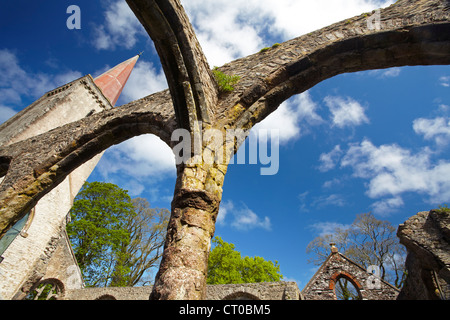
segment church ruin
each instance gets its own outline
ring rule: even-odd
[[[409,65],[450,65],[450,0],[401,0],[379,11],[380,21],[376,29],[367,25],[368,14],[363,14],[288,41],[276,47],[229,63],[221,67],[220,72],[241,77],[233,91],[224,94],[218,86],[187,16],[179,0],[126,0],[129,5],[155,44],[170,88],[113,109],[116,99],[138,57],[132,58],[96,79],[88,75],[52,91],[0,126],[0,240],[3,241],[0,266],[0,294],[3,299],[20,298],[46,275],[51,257],[58,251],[58,244],[63,241],[66,215],[76,194],[104,151],[110,146],[141,134],[152,133],[172,147],[171,133],[178,128],[188,129],[193,139],[205,130],[215,129],[222,133],[229,129],[249,130],[277,108],[286,99],[309,89],[319,82],[342,73]],[[204,141],[199,153],[177,165],[177,179],[163,258],[150,295],[151,299],[203,299],[207,297],[206,266],[221,198],[229,157],[222,163],[199,161],[214,142]],[[439,262],[425,266],[415,259],[415,283],[423,281],[426,295],[431,288],[428,282],[437,276],[448,284],[448,254],[425,254]],[[435,221],[444,246],[448,246],[448,221],[430,213],[426,221]],[[232,156],[243,142],[238,140],[212,146],[214,150],[221,150]],[[431,248],[415,240],[405,240],[410,249],[418,257]],[[68,285],[76,286],[79,271],[69,265]],[[404,297],[414,298],[414,290]],[[415,236],[399,233],[407,239]]]

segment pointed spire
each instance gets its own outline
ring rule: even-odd
[[[139,54],[121,63],[99,76],[94,79],[95,84],[101,89],[103,93],[110,101],[113,106],[114,106],[118,99],[140,55]]]

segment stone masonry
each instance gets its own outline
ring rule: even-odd
[[[241,76],[234,91],[226,94],[221,93],[180,0],[127,0],[128,4],[151,38],[160,57],[170,90],[159,92],[117,108],[84,113],[64,123],[53,124],[39,135],[35,133],[9,145],[0,144],[0,195],[0,237],[65,179],[71,184],[71,174],[111,146],[141,134],[152,132],[172,147],[171,135],[175,129],[186,128],[193,138],[210,128],[223,132],[230,129],[249,130],[279,107],[281,103],[292,96],[306,91],[321,81],[342,73],[409,65],[427,65],[450,64],[450,0],[399,0],[392,5],[379,11],[380,19],[376,28],[370,28],[366,21],[373,13],[365,13],[285,42],[274,48],[230,62],[219,69],[226,74]],[[177,166],[177,176],[165,249],[151,298],[156,299],[204,299],[207,293],[206,284],[207,260],[221,198],[228,162],[212,164],[200,161],[210,146],[217,153],[224,151],[232,155],[243,141],[229,141],[214,147],[204,140],[199,153]],[[64,215],[52,220],[39,213],[31,225],[29,235],[24,241],[35,246],[32,261],[22,262],[28,258],[28,251],[19,256],[21,246],[8,248],[0,265],[0,293],[10,299],[36,269],[35,258],[51,252],[55,239],[59,239]],[[18,126],[15,118],[0,128],[9,143],[12,139],[6,127],[20,131],[26,124]],[[94,97],[86,87],[93,104],[102,99],[101,94]],[[61,93],[74,88],[58,88],[55,98]],[[70,188],[64,192],[73,192],[76,188]],[[38,217],[45,218],[37,224]]]
[[[356,289],[361,299],[372,300],[394,300],[398,299],[419,300],[439,299],[448,300],[450,296],[449,275],[450,260],[449,255],[450,250],[449,245],[449,212],[444,210],[432,210],[428,212],[420,212],[399,226],[398,235],[401,241],[408,249],[406,264],[408,276],[401,291],[390,284],[380,279],[357,263],[340,253],[336,247],[332,245],[332,252],[320,267],[302,291],[300,292],[295,282],[284,282],[214,285],[207,285],[205,299],[210,300],[251,300],[336,300],[335,283],[341,278],[347,279]],[[36,269],[35,273],[42,272],[41,281],[55,283],[58,288],[58,299],[69,300],[147,300],[152,289],[151,287],[117,288],[84,288],[81,274],[76,266],[75,259],[65,232],[60,237],[53,240],[53,246],[48,249],[55,252],[48,261],[45,269]],[[13,298],[22,299],[26,294],[18,294]],[[27,287],[30,291],[41,282],[37,282],[33,288]]]
[[[2,254],[2,260],[0,264],[0,295],[2,299],[10,299],[14,297],[23,297],[30,287],[42,278],[45,273],[48,262],[65,232],[66,216],[73,204],[73,200],[86,179],[95,167],[102,156],[102,152],[76,169],[34,205],[26,225],[26,230],[23,230]],[[95,84],[91,76],[87,75],[51,91],[1,125],[0,130],[0,147],[7,146],[17,142],[38,136],[64,124],[82,119],[89,115],[113,108],[109,101]],[[0,177],[1,184],[4,177]]]
[[[295,282],[285,282],[281,281],[279,282],[253,283],[249,284],[236,284],[214,285],[207,285],[206,300],[300,300],[301,295]],[[64,298],[66,300],[147,300],[153,287],[149,287],[101,288],[89,288],[69,291]]]
[[[337,248],[332,245],[332,252],[321,266],[302,291],[302,294],[305,300],[336,300],[335,286],[337,281],[342,277],[349,281],[355,287],[358,292],[360,299],[367,300],[395,300],[400,291],[395,287],[371,273],[360,265],[338,252]]]
[[[399,226],[397,234],[402,244],[406,246],[408,253],[406,261],[406,265],[408,273],[405,283],[398,299],[444,300],[450,300],[450,214],[449,210],[430,210],[432,211],[420,212],[410,218],[403,224]]]

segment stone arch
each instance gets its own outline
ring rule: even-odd
[[[448,53],[449,45],[450,23],[441,23],[432,25],[416,26],[411,26],[404,22],[406,24],[400,33],[398,30],[388,30],[383,33],[383,37],[376,33],[372,34],[367,34],[361,37],[346,37],[316,50],[310,54],[293,61],[278,70],[267,80],[270,84],[262,83],[256,85],[242,95],[238,103],[248,107],[247,114],[242,116],[240,126],[249,127],[261,121],[272,112],[277,109],[279,105],[294,95],[302,93],[325,80],[344,73],[381,69],[395,67],[425,65],[446,65],[450,62]],[[311,38],[317,33],[313,31]],[[316,36],[323,37],[319,32]],[[392,24],[400,22],[393,21]]]
[[[31,289],[28,294],[23,300],[59,300],[63,298],[65,293],[65,287],[62,281],[58,279],[54,278],[46,278],[48,279],[41,280],[34,285]]]
[[[105,295],[102,295],[96,298],[95,300],[117,300],[116,297],[112,296],[114,295],[107,294],[103,294]]]
[[[239,291],[229,294],[222,299],[224,300],[262,300],[256,295],[248,292],[242,291]]]
[[[113,145],[118,144],[136,136],[144,134],[153,134],[169,145],[172,129],[173,113],[163,114],[156,111],[147,111],[152,107],[147,105],[144,111],[136,110],[135,105],[132,104],[115,109],[104,111],[57,128],[41,135],[39,140],[31,138],[6,147],[2,151],[6,151],[6,155],[0,154],[0,159],[10,159],[8,168],[12,175],[6,175],[0,186],[0,199],[3,198],[0,205],[2,216],[10,221],[1,232],[0,237],[17,221],[33,208],[40,199],[60,183],[74,170]],[[17,193],[12,196],[8,196],[8,191],[13,190],[12,185],[19,180],[26,181],[27,189],[32,188],[26,197]],[[15,154],[16,149],[39,150],[38,155],[29,161],[24,161],[20,156],[20,151]],[[162,99],[161,104],[170,103],[170,97],[163,92],[155,95],[157,100]],[[60,145],[55,155],[54,147],[55,143]],[[87,130],[79,130],[80,127],[90,128]],[[151,101],[150,97],[145,97]]]
[[[217,109],[225,113],[238,106],[234,119],[227,119],[227,126],[237,128],[250,128],[271,113],[285,100],[294,95],[305,91],[322,81],[342,73],[409,65],[428,65],[449,64],[450,23],[446,20],[446,13],[443,7],[433,8],[435,1],[431,1],[419,11],[413,8],[415,4],[400,0],[398,4],[382,10],[381,31],[372,31],[362,30],[361,23],[366,23],[366,17],[362,16],[354,17],[350,26],[342,22],[286,42],[282,46],[292,50],[304,52],[269,70],[269,74],[263,70],[255,69],[247,77],[246,82],[252,81],[253,85],[238,89],[230,97],[220,101]],[[32,167],[34,177],[30,179],[30,172],[24,177],[15,176],[14,180],[29,187],[12,191],[7,202],[0,201],[0,208],[4,207],[5,211],[0,210],[0,236],[45,194],[66,176],[69,172],[111,145],[118,143],[143,133],[154,133],[170,145],[170,134],[179,123],[188,119],[177,119],[169,93],[168,89],[123,106],[96,114],[61,128],[65,130],[52,130],[52,142],[58,142],[61,150],[45,163],[39,163]],[[267,68],[267,63],[276,59],[283,55],[283,48],[266,53],[259,53],[260,68]],[[227,64],[226,71],[232,73],[243,73],[242,58]],[[43,150],[49,155],[52,148],[45,148],[42,142],[31,145],[20,144],[21,148]],[[415,19],[398,19],[397,6],[402,10],[411,10]],[[5,180],[0,189],[0,199],[7,195]],[[265,75],[264,79],[252,76],[258,72]],[[14,167],[13,158],[10,170],[21,170]],[[25,160],[20,167],[29,167]],[[25,193],[25,197],[19,198],[18,193]],[[422,14],[429,7],[430,14]],[[62,133],[66,133],[66,140],[61,137]],[[71,133],[74,137],[67,141]],[[0,157],[11,156],[6,153]],[[10,207],[13,202],[14,208]]]
[[[356,277],[349,273],[345,271],[338,271],[333,274],[330,278],[329,285],[329,289],[333,291],[334,293],[334,298],[337,299],[335,289],[336,289],[336,285],[339,280],[343,278],[351,283],[356,290],[360,299],[364,298],[363,297],[361,292],[363,288],[362,286],[356,278]]]
[[[254,83],[235,103],[223,102],[228,107],[227,112],[234,106],[245,112],[233,126],[247,128],[260,121],[289,97],[306,90],[321,81],[340,73],[405,65],[432,64],[447,64],[450,60],[448,53],[450,37],[447,9],[434,13],[432,5],[437,6],[441,1],[429,1],[430,12],[425,16],[425,5],[419,7],[408,17],[390,22],[391,26],[384,20],[382,31],[371,34],[365,33],[359,34],[354,24],[359,21],[352,20],[348,29],[343,27],[344,22],[329,27],[295,41],[305,47],[305,54],[299,59],[286,63],[265,78],[256,77],[247,79]],[[167,119],[161,118],[158,124],[155,113],[149,112],[151,121],[147,121],[141,114],[127,113],[126,109],[119,108],[117,113],[101,113],[108,118],[105,121],[95,115],[88,117],[89,121],[73,123],[61,130],[56,129],[40,137],[40,141],[29,140],[2,150],[0,156],[5,156],[10,152],[15,156],[9,169],[14,171],[15,179],[5,179],[0,188],[0,236],[44,195],[74,169],[108,146],[121,142],[133,136],[153,130],[158,126],[167,127]],[[404,12],[414,8],[417,1],[402,0],[399,4],[383,10],[383,17],[395,18],[400,16],[396,6]],[[20,159],[19,149],[34,150],[34,154],[26,159]],[[308,45],[308,41],[317,38],[318,45]],[[326,40],[327,36],[341,40],[330,43]],[[57,141],[53,149],[49,147],[49,141]],[[207,198],[216,207],[217,199]],[[183,56],[191,55],[195,57],[192,50]],[[189,66],[190,70],[197,71],[195,66]],[[274,55],[268,55],[269,60],[277,57]],[[16,158],[20,165],[13,165]],[[259,74],[255,68],[251,74]],[[177,82],[175,89],[182,88]],[[184,123],[188,118],[177,120]],[[258,65],[266,67],[264,61]],[[183,92],[173,99],[182,97]],[[335,30],[344,37],[337,36]],[[197,85],[202,82],[195,79]],[[429,25],[435,21],[437,25]],[[85,124],[93,124],[92,128]],[[18,189],[12,188],[13,183]],[[172,131],[160,130],[166,133]],[[187,47],[184,42],[182,48]]]

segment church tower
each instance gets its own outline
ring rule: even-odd
[[[114,106],[118,99],[138,59],[140,55],[137,55],[121,63],[113,68],[102,74],[94,79],[95,84],[100,88],[103,93],[109,100],[113,106]]]
[[[65,285],[81,286],[81,274],[77,266],[60,266],[59,270],[49,270],[49,262],[55,252],[59,254],[70,254],[71,250],[65,231],[66,219],[75,197],[101,158],[102,152],[72,172],[56,187],[38,201],[35,207],[0,239],[0,299],[21,299],[25,297],[27,292],[41,281],[50,278],[51,273],[55,279],[72,279]],[[139,57],[138,54],[112,68],[94,79],[90,74],[48,92],[29,106],[18,113],[0,126],[0,147],[9,145],[30,138],[39,139],[39,135],[66,124],[114,107]],[[62,253],[58,253],[61,244],[65,245],[67,250]],[[0,177],[1,184],[4,177]],[[59,273],[56,278],[55,272]]]

